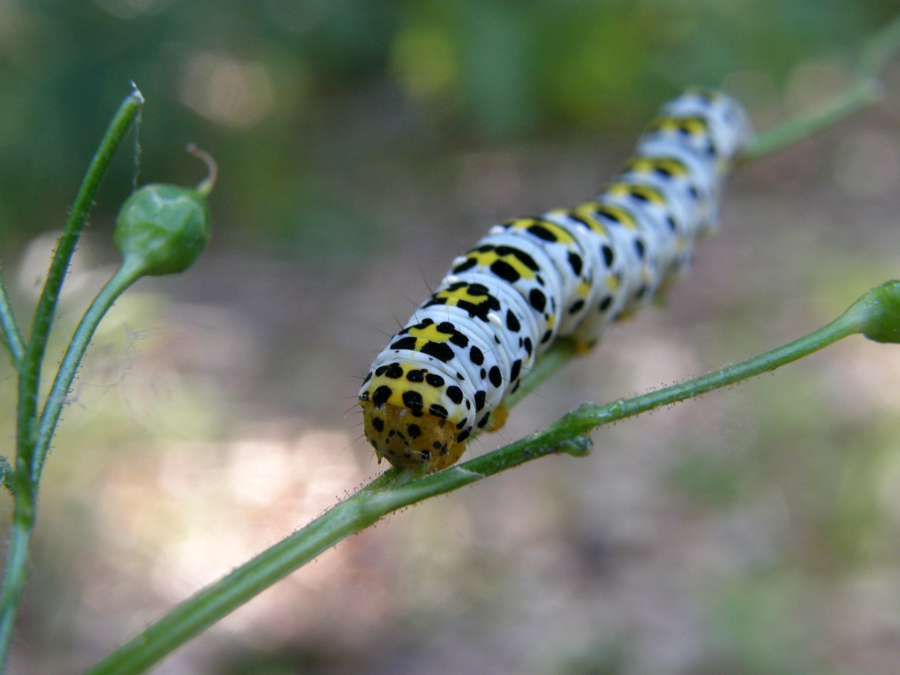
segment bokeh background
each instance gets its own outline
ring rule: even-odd
[[[743,100],[760,129],[815,106],[845,86],[865,39],[891,19],[897,3],[876,0],[480,1],[263,0],[255,3],[159,0],[0,0],[0,261],[21,321],[27,323],[54,240],[97,142],[133,80],[147,98],[137,136],[123,144],[108,175],[69,277],[48,366],[53,366],[84,307],[118,262],[109,242],[115,212],[136,181],[197,184],[205,170],[183,147],[194,141],[217,157],[221,176],[211,199],[216,237],[205,256],[183,276],[142,281],[115,305],[101,327],[69,400],[42,487],[39,527],[9,672],[24,675],[80,672],[185,597],[304,524],[380,471],[363,439],[353,397],[370,360],[446,269],[493,222],[587,199],[612,175],[659,104],[689,85],[722,86]],[[399,513],[324,554],[173,655],[155,672],[230,675],[324,673],[551,673],[559,675],[897,673],[900,665],[900,349],[855,338],[769,376],[597,432],[591,458],[552,457]],[[867,288],[900,274],[900,69],[886,70],[884,100],[846,123],[741,169],[728,192],[721,232],[699,249],[694,269],[664,303],[611,330],[597,352],[570,365],[514,410],[506,429],[480,438],[468,452],[477,454],[537,429],[585,400],[606,401],[692,376],[784,343],[830,320]],[[15,380],[5,359],[0,374],[2,454],[13,455]]]

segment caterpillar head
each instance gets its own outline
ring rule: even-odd
[[[448,384],[445,377],[419,364],[395,362],[379,366],[370,372],[364,382],[358,398],[363,411],[365,436],[374,448],[379,459],[386,459],[396,467],[409,467],[426,464],[436,471],[456,462],[465,450],[465,441],[471,430],[471,415],[465,415],[466,406],[471,407],[456,384]]]

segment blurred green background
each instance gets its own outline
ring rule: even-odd
[[[744,101],[760,129],[814,106],[847,84],[855,52],[896,13],[896,2],[830,0],[369,2],[353,0],[231,2],[0,0],[0,263],[23,324],[27,322],[53,242],[96,144],[133,80],[146,98],[138,135],[119,149],[69,277],[54,345],[60,351],[86,304],[117,262],[108,240],[116,210],[136,181],[197,184],[205,169],[183,149],[194,141],[218,159],[221,177],[213,194],[214,243],[195,267],[179,277],[141,281],[106,318],[72,393],[43,485],[38,535],[10,673],[78,673],[182,599],[302,525],[380,470],[362,436],[354,396],[370,361],[457,256],[496,220],[574,203],[595,193],[626,158],[637,134],[662,102],[690,85],[722,86]],[[330,551],[179,651],[159,673],[558,673],[562,675],[896,673],[900,665],[900,350],[854,339],[770,376],[594,434],[593,457],[549,459],[399,514]],[[585,400],[609,400],[704,372],[785,342],[826,322],[869,287],[899,274],[900,69],[886,71],[884,101],[847,123],[740,170],[727,194],[722,231],[699,248],[694,269],[664,303],[613,329],[595,353],[575,362],[513,411],[507,428],[472,445],[478,453],[538,428]],[[0,430],[12,454],[15,380],[4,362]]]

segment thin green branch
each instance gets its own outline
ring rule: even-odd
[[[829,127],[859,111],[878,100],[882,94],[878,79],[889,60],[895,57],[900,49],[900,15],[868,40],[860,53],[853,83],[841,95],[817,109],[795,118],[759,134],[744,152],[746,159],[755,159],[780,149]]]
[[[0,334],[10,356],[12,365],[18,370],[21,365],[25,347],[23,339],[9,301],[9,295],[0,274]]]
[[[895,57],[900,46],[900,15],[894,19],[884,28],[867,41],[860,54],[857,66],[858,77],[866,79],[878,76],[889,60]]]
[[[71,258],[84,227],[101,181],[115,151],[136,117],[144,100],[136,87],[124,100],[107,130],[81,184],[49,268],[47,278],[39,298],[28,343],[24,344],[11,313],[5,290],[0,298],[0,322],[11,353],[16,361],[18,377],[17,433],[15,470],[4,477],[6,484],[11,484],[14,500],[13,518],[0,599],[0,672],[5,666],[22,589],[28,574],[29,547],[34,528],[40,472],[51,438],[39,438],[38,400],[40,374],[61,288]],[[39,457],[35,451],[39,445],[44,448]]]
[[[821,107],[803,115],[791,119],[756,136],[743,153],[744,159],[757,159],[811,136],[834,125],[878,100],[880,95],[880,88],[876,80],[866,77],[855,82],[839,96]]]
[[[505,398],[505,402],[508,408],[511,408],[531,393],[541,383],[548,378],[578,353],[575,342],[567,339],[561,339],[554,342],[550,349],[539,358],[531,370],[523,380],[517,390]]]
[[[141,673],[193,637],[299,567],[351,535],[360,532],[392,512],[428,498],[443,494],[540,457],[562,452],[578,456],[587,454],[591,442],[583,436],[599,426],[699,395],[775,369],[803,357],[852,334],[861,333],[882,341],[900,341],[900,282],[891,282],[869,291],[836,320],[801,339],[757,357],[686,382],[633,398],[601,406],[586,404],[568,414],[547,429],[462,464],[425,476],[422,471],[391,469],[299,531],[264,552],[189,599],[90,670],[86,675],[129,675]]]
[[[62,409],[83,356],[101,320],[118,297],[139,278],[143,275],[144,267],[140,264],[130,264],[126,261],[105,285],[91,303],[78,325],[65,353],[41,413],[34,456],[35,475],[40,476]]]
[[[37,401],[40,379],[40,370],[56,310],[60,290],[65,278],[67,270],[103,177],[117,148],[138,114],[143,101],[143,95],[135,88],[125,99],[114,117],[91,162],[77,194],[52,260],[45,283],[40,295],[34,317],[31,334],[20,370],[19,391],[17,454],[20,459],[33,470],[32,456],[35,444]],[[24,468],[17,463],[17,472]]]

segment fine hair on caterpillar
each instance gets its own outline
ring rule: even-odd
[[[401,468],[424,464],[435,471],[454,464],[464,452],[467,440],[476,430],[498,430],[507,418],[505,398],[515,390],[538,356],[560,337],[570,337],[583,352],[593,346],[610,323],[631,313],[665,289],[689,265],[696,241],[716,229],[722,188],[735,160],[753,134],[747,115],[735,100],[721,92],[693,89],[666,103],[639,139],[633,156],[596,198],[569,208],[552,209],[538,216],[513,219],[494,226],[470,251],[452,261],[450,271],[375,359],[358,393],[366,436],[378,456]]]

